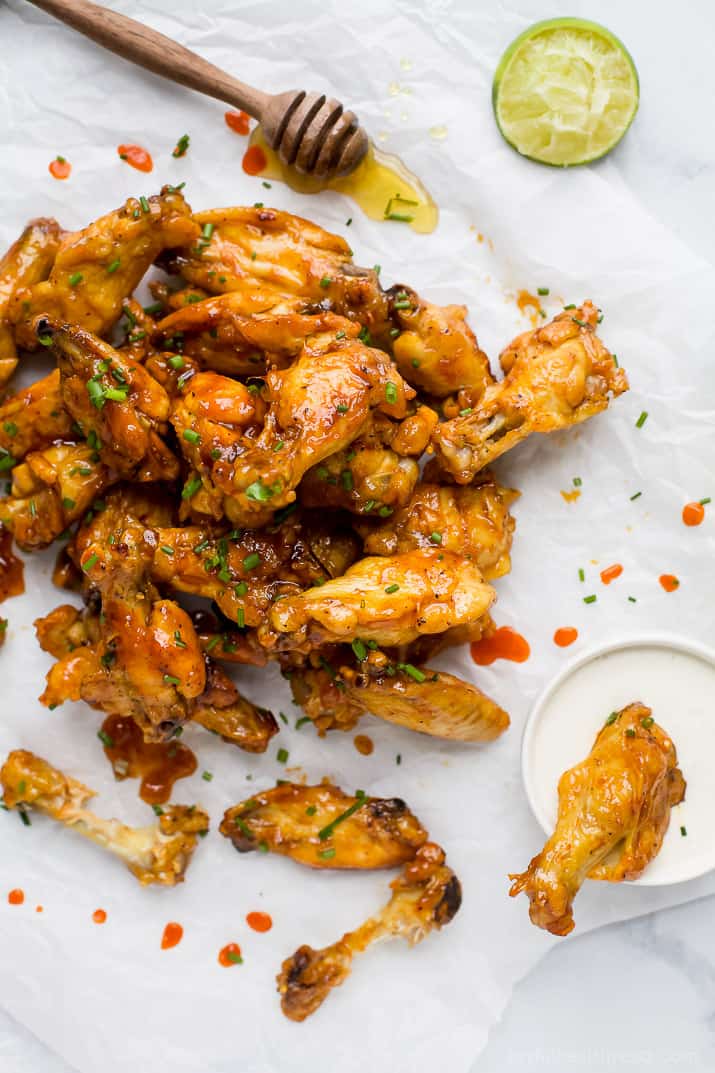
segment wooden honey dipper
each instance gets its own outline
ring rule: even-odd
[[[341,103],[322,94],[294,90],[271,95],[244,84],[166,36],[126,16],[85,0],[29,0],[35,5],[116,54],[156,74],[241,109],[261,122],[267,143],[276,151],[284,164],[322,180],[348,175],[360,164],[368,150],[368,139],[353,112],[344,110]]]

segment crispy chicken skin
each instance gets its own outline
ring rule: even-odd
[[[141,828],[129,827],[117,820],[100,818],[84,807],[95,793],[75,779],[65,775],[46,761],[25,750],[16,750],[10,753],[0,772],[4,803],[7,808],[35,808],[107,849],[121,859],[142,885],[157,884],[171,887],[182,881],[200,835],[208,831],[209,819],[207,814],[195,806],[171,806],[166,808],[155,824]]]
[[[388,304],[375,271],[353,265],[351,251],[345,240],[298,216],[261,206],[216,209],[196,214],[193,219],[203,228],[213,228],[211,238],[198,254],[195,247],[184,248],[167,259],[170,268],[211,294],[232,292],[243,296],[245,313],[263,311],[282,300],[298,298],[305,311],[326,308],[362,323],[376,337],[384,332],[388,323]]]
[[[659,851],[669,824],[671,807],[683,800],[686,785],[677,763],[676,749],[664,730],[653,721],[650,708],[637,701],[610,717],[597,736],[589,757],[563,774],[558,785],[559,801],[558,818],[554,832],[524,873],[512,875],[511,897],[525,891],[530,901],[531,922],[555,935],[567,935],[574,927],[572,902],[586,878],[619,881],[637,879]]]
[[[374,916],[330,946],[318,951],[304,944],[289,958],[284,961],[277,979],[283,1013],[290,1019],[300,1022],[316,1011],[333,988],[343,983],[349,974],[353,957],[375,942],[402,937],[411,945],[421,942],[432,930],[439,930],[453,919],[461,905],[461,888],[458,878],[446,864],[444,851],[434,843],[426,841],[391,884],[392,894],[386,905]]]
[[[515,524],[508,507],[520,496],[517,491],[501,486],[489,475],[477,484],[466,487],[454,487],[433,483],[419,483],[407,503],[378,526],[362,523],[357,527],[363,536],[365,553],[369,555],[391,555],[404,553],[416,548],[434,547],[436,542],[443,549],[471,556],[486,580],[490,581],[509,572],[511,564],[509,555]]]
[[[60,387],[59,369],[54,369],[51,373],[24,389],[6,399],[0,406],[0,456],[9,455],[17,461],[30,452],[46,448],[56,441],[75,440],[77,436],[71,416],[64,407]]]
[[[146,199],[129,198],[124,206],[100,218],[81,231],[64,234],[48,277],[15,288],[11,301],[10,318],[15,324],[17,341],[24,348],[34,350],[39,345],[33,322],[39,314],[63,322],[71,322],[83,330],[102,336],[106,335],[121,314],[123,300],[134,291],[147,270],[162,250],[194,243],[200,232],[182,195],[165,187],[159,195]]]
[[[262,635],[266,646],[307,651],[316,646],[361,638],[386,646],[405,644],[424,634],[432,634],[478,620],[490,607],[495,597],[494,590],[485,582],[476,566],[462,555],[434,547],[388,557],[375,556],[361,560],[339,577],[318,588],[281,601],[273,606],[269,616],[270,627],[264,628]]]
[[[488,388],[477,405],[467,414],[443,423],[435,431],[433,439],[441,465],[460,484],[468,484],[479,471],[533,432],[548,432],[577,424],[607,408],[611,397],[619,395],[628,389],[627,377],[595,333],[600,313],[591,302],[585,302],[581,307],[559,314],[550,324],[518,336],[502,354],[501,361],[507,373],[504,380]]]
[[[310,787],[285,782],[272,789],[255,794],[250,799],[226,810],[219,831],[232,841],[238,852],[249,852],[259,849],[285,856],[312,868],[347,869],[370,869],[394,867],[412,859],[416,851],[427,839],[427,833],[402,800],[374,798],[364,795],[351,797],[329,783]]]
[[[4,385],[12,375],[18,363],[18,358],[13,328],[9,318],[10,307],[14,293],[41,283],[49,274],[59,248],[62,232],[58,222],[51,218],[39,218],[29,222],[20,236],[0,260],[0,386]]]
[[[479,347],[475,336],[466,321],[467,308],[460,305],[437,306],[425,301],[409,288],[397,286],[389,291],[393,315],[401,331],[394,341],[393,352],[396,364],[406,379],[425,393],[436,398],[443,398],[459,391],[468,391],[470,399],[476,402],[488,387],[494,384],[487,356]]]

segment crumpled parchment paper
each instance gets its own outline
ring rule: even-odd
[[[528,323],[513,301],[518,289],[548,286],[547,312],[591,296],[606,312],[601,334],[629,372],[632,389],[605,414],[573,431],[530,441],[499,462],[499,476],[521,489],[512,574],[497,583],[496,621],[524,632],[533,648],[528,663],[476,668],[465,649],[443,658],[441,665],[474,680],[512,713],[512,728],[489,748],[458,747],[414,735],[367,717],[359,728],[376,742],[372,757],[358,756],[349,734],[318,739],[309,726],[293,730],[297,713],[277,672],[242,672],[245,693],[290,717],[265,757],[249,757],[196,729],[184,735],[200,759],[197,774],[177,785],[176,800],[201,803],[211,813],[213,832],[199,847],[185,884],[176,890],[144,890],[112,858],[39,816],[25,829],[14,814],[0,822],[0,1003],[82,1073],[110,1073],[150,1067],[157,1073],[304,1073],[419,1073],[436,1067],[467,1071],[516,982],[555,940],[529,925],[526,899],[509,900],[507,872],[522,869],[543,842],[520,782],[519,739],[530,704],[546,682],[581,646],[660,627],[705,639],[713,620],[713,521],[688,531],[679,519],[683,503],[713,493],[713,383],[710,349],[715,274],[642,209],[609,163],[563,173],[527,163],[504,146],[493,123],[489,95],[492,72],[503,47],[525,24],[516,14],[468,3],[302,2],[116,3],[250,82],[274,91],[292,87],[328,89],[355,108],[380,145],[402,155],[433,191],[441,208],[440,228],[425,238],[401,226],[371,222],[337,194],[304,198],[275,183],[269,191],[240,170],[245,141],[226,129],[221,105],[153,78],[99,50],[19,0],[0,6],[1,241],[7,245],[31,216],[55,214],[68,229],[165,182],[187,181],[186,195],[195,208],[262,200],[348,234],[359,263],[381,263],[383,280],[408,282],[437,302],[466,302],[481,343],[492,356]],[[464,906],[451,926],[413,950],[394,942],[358,958],[351,979],[302,1027],[283,1020],[273,982],[281,961],[303,941],[320,947],[363,919],[386,898],[389,875],[313,874],[288,860],[238,855],[215,831],[225,807],[285,774],[275,755],[281,745],[312,781],[328,774],[345,788],[404,797],[443,846],[464,887]],[[139,823],[148,818],[134,782],[115,783],[96,736],[100,716],[79,703],[49,713],[36,701],[49,661],[34,640],[31,620],[67,598],[51,586],[51,553],[28,563],[26,595],[2,607],[11,624],[4,652],[0,755],[17,746],[33,749],[100,791],[98,811]],[[578,931],[713,892],[715,878],[659,890],[588,884],[575,903]],[[139,142],[155,155],[150,177],[129,169],[116,156],[119,142]],[[247,929],[244,915],[255,908],[271,912],[275,927],[261,936]],[[240,943],[246,962],[226,970],[217,963],[218,950],[230,940]],[[581,640],[565,654],[550,639],[558,625],[577,625]],[[170,919],[183,923],[185,939],[171,951],[160,950],[161,931]],[[74,166],[69,182],[54,182],[46,165],[59,152]],[[615,560],[624,564],[623,576],[606,590],[597,571]],[[656,581],[661,572],[677,573],[681,588],[667,596]],[[170,152],[183,132],[191,136],[190,153],[177,162]],[[570,505],[559,494],[582,478],[582,496]],[[9,907],[3,892],[23,887],[25,906]],[[104,927],[92,924],[92,911],[101,905],[109,915]],[[650,413],[644,428],[634,428],[642,409]],[[597,604],[582,603],[586,590],[598,593]]]

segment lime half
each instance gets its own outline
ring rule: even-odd
[[[631,56],[617,37],[598,24],[575,18],[558,18],[537,23],[516,38],[504,53],[496,72],[493,85],[493,106],[498,126],[505,140],[521,154],[539,162],[557,166],[569,166],[594,161],[609,152],[625,134],[637,111],[639,100],[638,74]]]

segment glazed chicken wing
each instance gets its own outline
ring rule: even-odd
[[[33,351],[39,345],[33,323],[39,314],[61,322],[71,322],[85,331],[104,337],[121,314],[123,300],[132,293],[149,267],[162,250],[192,244],[198,237],[199,231],[181,194],[165,186],[160,195],[141,199],[129,198],[123,207],[97,220],[81,231],[64,235],[48,278],[14,289],[9,318],[15,323],[18,344]]]
[[[636,879],[658,853],[669,824],[671,807],[684,799],[685,781],[677,765],[676,749],[664,730],[653,721],[650,709],[637,701],[608,718],[587,758],[563,774],[559,782],[559,809],[555,831],[524,873],[512,875],[512,897],[524,891],[530,899],[530,918],[534,924],[557,935],[567,935],[574,927],[572,901],[587,877],[615,882]]]
[[[412,290],[397,285],[390,290],[391,308],[400,331],[393,344],[394,359],[403,376],[422,391],[439,399],[460,391],[467,392],[469,400],[478,401],[486,389],[494,383],[487,356],[479,347],[475,336],[466,321],[467,308],[459,305],[437,306],[423,300]]]
[[[373,798],[360,792],[353,798],[331,784],[312,786],[283,783],[227,810],[219,830],[241,852],[260,850],[277,853],[314,868],[345,869],[370,869],[394,867],[412,859],[416,851],[427,839],[427,833],[402,800]]]
[[[515,523],[508,509],[519,495],[517,491],[500,486],[491,476],[477,484],[466,487],[456,487],[434,483],[420,483],[415,489],[408,503],[377,527],[362,522],[358,527],[364,539],[364,551],[370,555],[390,555],[404,553],[416,548],[438,547],[471,556],[486,580],[492,580],[510,572],[510,551]]]
[[[411,945],[421,942],[432,930],[439,930],[453,919],[461,904],[461,888],[458,878],[446,864],[444,851],[434,843],[426,841],[391,884],[392,896],[380,912],[330,946],[318,951],[304,944],[289,958],[284,961],[277,979],[283,1013],[293,1021],[302,1021],[317,1010],[332,989],[344,982],[350,972],[353,957],[374,943],[393,938],[404,938]]]
[[[479,619],[489,608],[495,597],[494,590],[485,582],[476,566],[462,555],[435,547],[422,549],[390,557],[372,557],[361,560],[339,577],[318,588],[281,601],[273,606],[264,635],[266,646],[305,651],[320,645],[362,638],[382,646],[406,644],[423,634],[434,634]]]
[[[77,434],[73,426],[73,419],[65,408],[61,394],[59,369],[55,369],[48,375],[8,398],[0,406],[0,458],[10,456],[17,462],[31,451],[37,451],[49,446],[56,441],[75,439]]]
[[[502,354],[502,364],[508,371],[504,380],[487,389],[478,404],[467,414],[445,422],[435,430],[434,441],[440,462],[459,484],[467,484],[483,468],[533,432],[549,432],[579,423],[607,408],[611,397],[619,395],[628,389],[627,377],[595,333],[599,315],[595,306],[586,301],[580,308],[561,313],[549,324],[519,336]]]
[[[14,332],[9,316],[13,295],[46,279],[49,274],[59,248],[62,232],[56,220],[49,218],[40,218],[30,222],[21,235],[0,260],[0,386],[4,385],[15,371],[18,361]]]
[[[9,809],[35,808],[115,854],[137,878],[142,885],[157,884],[172,887],[183,880],[199,837],[208,831],[209,816],[196,806],[172,806],[165,808],[157,823],[141,828],[129,827],[117,820],[100,818],[85,807],[95,793],[75,779],[65,775],[46,761],[25,750],[16,750],[10,753],[0,772],[4,804]]]

